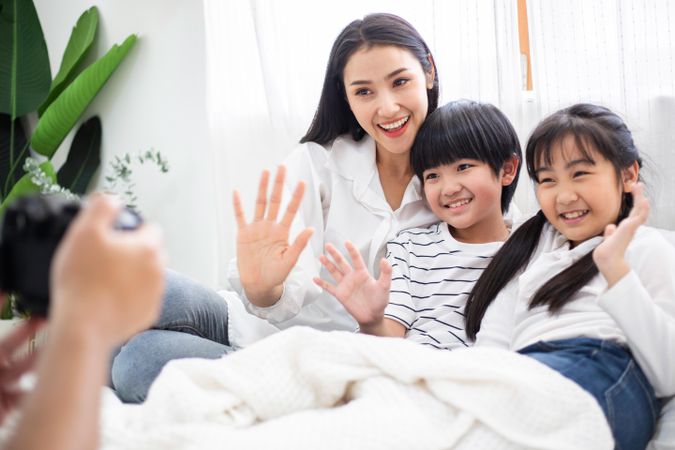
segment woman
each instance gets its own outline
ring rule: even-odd
[[[232,264],[229,276],[232,285],[249,311],[282,329],[295,325],[306,325],[325,330],[354,330],[357,324],[336,300],[313,284],[312,279],[321,273],[318,258],[327,242],[339,247],[346,240],[353,242],[371,271],[376,275],[386,242],[402,229],[426,226],[437,220],[422,199],[420,181],[413,175],[409,155],[416,133],[428,114],[437,107],[439,90],[437,72],[429,48],[416,30],[402,18],[388,14],[373,14],[349,24],[335,40],[329,59],[319,106],[307,133],[277,173],[269,203],[266,194],[269,174],[265,172],[261,179],[253,222],[247,224],[237,193],[234,201],[238,227],[236,264]],[[217,358],[231,351],[227,305],[219,295],[171,272],[168,277],[162,316],[154,328],[133,337],[114,359],[112,373],[113,386],[124,401],[137,402],[144,400],[148,388],[165,363],[172,359],[191,357]],[[277,222],[284,186],[297,186],[283,218]],[[297,239],[289,246],[288,236],[297,232]],[[306,185],[308,194],[301,203]]]

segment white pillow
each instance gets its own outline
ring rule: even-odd
[[[649,444],[646,450],[675,450],[675,397],[671,397],[664,406],[653,438]],[[660,229],[659,230],[671,244],[675,246],[675,231]]]

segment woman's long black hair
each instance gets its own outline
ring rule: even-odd
[[[591,161],[589,146],[614,165],[618,180],[621,180],[622,171],[636,162],[641,168],[642,162],[630,132],[622,119],[605,107],[589,104],[577,104],[553,114],[540,123],[529,138],[526,148],[526,163],[529,176],[534,180],[536,167],[542,161],[551,165],[552,154],[566,137],[571,136],[575,139],[577,148]],[[543,228],[547,221],[541,209],[537,214],[518,228],[499,250],[474,287],[468,299],[466,309],[466,330],[468,338],[475,340],[483,317],[491,302],[513,277],[526,266],[538,244]],[[530,301],[529,309],[547,304],[551,313],[558,312],[584,286],[599,273],[590,251],[576,262],[547,281],[534,295]],[[632,194],[624,193],[617,223],[628,216],[633,204]]]
[[[335,41],[330,54],[319,104],[312,122],[307,132],[300,142],[315,142],[322,145],[326,145],[342,134],[349,133],[357,142],[367,134],[359,125],[347,102],[343,79],[344,69],[351,55],[363,47],[368,48],[377,45],[392,45],[406,49],[412,53],[420,63],[425,73],[434,73],[433,87],[427,90],[428,104],[428,114],[437,108],[439,95],[438,74],[428,46],[413,26],[403,19],[393,14],[379,13],[367,15],[361,20],[355,20],[345,27]]]

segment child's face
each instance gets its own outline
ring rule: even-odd
[[[427,116],[428,106],[427,90],[433,86],[433,74],[425,73],[420,63],[410,51],[396,46],[377,46],[363,48],[355,52],[349,59],[343,72],[344,87],[349,105],[360,126],[376,141],[378,150],[399,154],[408,154],[418,130]]]
[[[630,192],[630,188],[637,178],[637,170],[632,173],[623,172],[621,183],[617,178],[616,170],[613,165],[589,144],[588,153],[592,160],[588,160],[578,148],[573,136],[567,136],[558,144],[558,148],[553,150],[551,165],[546,165],[545,161],[540,161],[536,171],[536,196],[543,212],[549,222],[571,242],[573,246],[603,233],[606,226],[615,222],[621,209],[622,197],[625,192]]]
[[[489,165],[481,161],[470,159],[462,159],[450,164],[443,165],[423,171],[424,190],[427,201],[436,216],[451,226],[453,236],[460,241],[472,243],[491,242],[504,240],[506,230],[501,209],[501,201],[502,187],[510,184],[517,169],[517,162],[508,162],[497,177]]]

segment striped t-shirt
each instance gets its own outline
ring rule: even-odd
[[[385,310],[385,317],[395,320],[405,326],[407,330],[405,337],[419,343],[442,349],[452,349],[470,345],[465,335],[464,310],[468,296],[479,277],[503,242],[496,242],[477,244],[469,244],[456,241],[449,232],[448,225],[443,221],[426,228],[417,228],[403,231],[387,244],[387,258],[393,269],[389,304]]]

